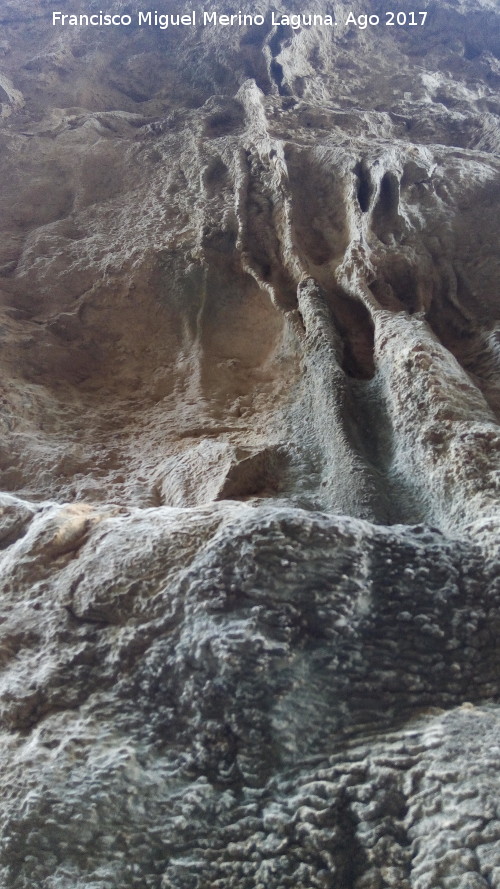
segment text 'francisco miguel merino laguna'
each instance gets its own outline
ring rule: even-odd
[[[97,27],[104,26],[130,26],[134,23],[139,26],[154,27],[164,30],[176,26],[194,27],[198,25],[219,27],[234,26],[246,27],[261,26],[265,24],[265,16],[258,14],[245,14],[241,12],[230,14],[222,14],[216,11],[199,11],[193,10],[189,13],[176,13],[162,14],[155,11],[140,11],[134,16],[127,14],[111,14],[102,12],[91,14],[68,14],[57,11],[52,12],[52,25],[57,26]],[[333,27],[335,23],[334,15],[311,14],[307,13],[297,14],[280,14],[273,11],[271,15],[271,25],[288,25],[295,29],[306,26],[321,27]]]

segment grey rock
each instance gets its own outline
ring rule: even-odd
[[[271,6],[242,4],[241,13],[265,15],[263,27],[78,28],[53,26],[46,3],[2,1],[0,54],[1,150],[0,320],[2,383],[0,406],[0,784],[0,884],[3,889],[489,889],[500,886],[499,755],[500,319],[498,305],[499,18],[494,0],[423,0],[427,26],[353,28],[346,17],[365,13],[361,0],[336,4],[336,29],[271,24]],[[369,9],[383,21],[392,4],[374,0]],[[311,0],[310,13],[326,14],[323,3]],[[277,4],[277,16],[300,12]],[[83,12],[70,0],[65,12]]]

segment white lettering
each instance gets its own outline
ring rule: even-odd
[[[288,26],[295,30],[304,27],[315,27],[334,26],[335,22],[332,15],[313,14],[309,13],[293,14],[278,14],[271,12],[271,24],[274,26]],[[354,13],[350,13],[347,23],[357,24],[353,14]]]

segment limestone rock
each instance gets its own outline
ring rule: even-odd
[[[367,12],[361,0],[335,4],[336,27],[272,23],[305,11],[296,4],[241,4],[242,15],[263,15],[263,25],[203,26],[201,6],[196,26],[140,27],[127,4],[114,0],[105,11],[133,17],[130,27],[55,26],[46,0],[2,1],[0,55],[0,292],[2,389],[0,407],[1,742],[0,883],[6,889],[484,889],[499,886],[500,626],[500,313],[498,301],[500,32],[495,0],[422,0],[425,25],[387,25],[394,4],[373,0],[368,6],[382,24],[359,29],[347,19]],[[164,14],[190,13],[192,7],[164,2]],[[320,0],[311,0],[310,14],[332,14]],[[70,0],[64,14],[84,12]]]

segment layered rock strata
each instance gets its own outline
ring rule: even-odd
[[[499,756],[500,498],[500,324],[498,298],[500,34],[494,0],[424,0],[425,26],[385,26],[388,2],[369,3],[382,25],[361,30],[347,21],[367,11],[360,1],[335,5],[336,27],[273,25],[272,7],[241,5],[242,14],[263,16],[262,26],[150,28],[136,25],[136,9],[117,2],[106,9],[134,19],[130,27],[52,25],[52,8],[43,2],[2,0],[0,305],[2,344],[0,488],[2,787],[0,878],[4,889],[486,889],[500,886]],[[303,12],[291,3],[273,8],[277,17]],[[191,12],[164,2],[162,14]],[[311,14],[333,14],[314,0]],[[71,0],[63,13],[83,13]]]

